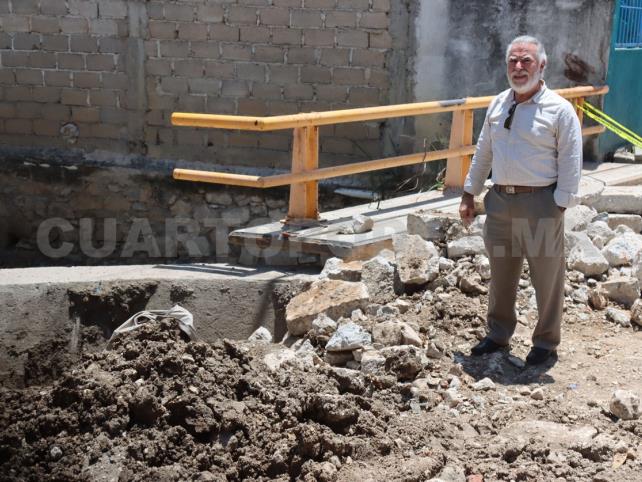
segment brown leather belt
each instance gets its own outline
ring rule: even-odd
[[[499,192],[510,194],[530,193],[548,188],[549,186],[522,186],[502,185],[494,184],[493,188]]]

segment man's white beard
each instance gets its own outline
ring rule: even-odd
[[[542,72],[538,70],[528,81],[527,83],[520,86],[515,84],[509,74],[508,76],[508,80],[511,87],[517,94],[524,94],[529,92],[533,90],[539,83],[543,76]]]

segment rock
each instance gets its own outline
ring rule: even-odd
[[[482,294],[486,294],[489,290],[481,283],[481,279],[477,274],[476,276],[466,277],[462,277],[459,282],[459,287],[462,292],[468,294],[477,295]]]
[[[372,340],[371,335],[362,327],[352,322],[347,323],[339,326],[326,345],[325,349],[330,352],[347,351],[351,351],[362,347],[371,344]]]
[[[357,282],[361,280],[362,263],[360,261],[344,262],[342,259],[334,257],[335,258],[329,258],[325,263],[324,267],[319,276],[319,279],[334,279],[346,281]]]
[[[296,358],[296,354],[295,351],[289,348],[285,348],[281,347],[265,355],[263,360],[268,369],[272,371],[277,371],[285,363]]]
[[[598,434],[597,429],[591,426],[577,426],[573,427],[561,423],[542,421],[529,420],[516,422],[501,430],[500,435],[505,438],[512,439],[520,443],[528,444],[532,438],[537,442],[547,444],[552,449],[567,448],[590,442]]]
[[[466,477],[464,469],[462,467],[458,467],[447,465],[441,472],[437,478],[431,480],[438,480],[444,482],[466,482]]]
[[[473,258],[473,264],[477,272],[480,276],[482,280],[489,280],[491,277],[491,272],[490,263],[488,257],[484,255],[478,255]]]
[[[360,364],[361,362],[361,371],[364,373],[375,373],[381,370],[385,367],[386,358],[380,354],[380,352],[376,350],[370,350],[364,351],[361,355]]]
[[[589,290],[588,297],[588,302],[591,307],[595,310],[601,310],[605,309],[608,304],[607,294],[604,290],[600,289],[593,289]]]
[[[380,351],[385,358],[385,371],[395,374],[399,381],[409,381],[414,380],[417,375],[423,368],[422,353],[418,347],[407,345],[402,345],[385,348]]]
[[[363,263],[361,277],[362,281],[367,287],[371,302],[384,304],[396,299],[394,286],[395,276],[395,269],[385,258],[377,256]]]
[[[402,330],[405,324],[395,320],[388,320],[376,324],[372,329],[373,342],[386,346],[398,345],[402,344]]]
[[[606,309],[606,315],[607,319],[624,327],[631,327],[631,321],[630,317],[628,313],[622,310],[610,307]]]
[[[636,277],[641,285],[642,285],[642,251],[640,251],[636,256],[633,261],[632,266],[632,276]]]
[[[595,247],[589,238],[586,233],[576,233],[574,245],[569,254],[567,260],[567,264],[570,269],[579,271],[585,275],[590,276],[599,275],[607,271],[609,267],[609,263],[599,250]]]
[[[402,283],[407,284],[424,284],[429,282],[436,278],[439,274],[438,261],[438,254],[437,250],[432,242],[426,241],[417,235],[398,234],[393,236],[393,247],[396,255],[397,269],[399,277]]]
[[[224,206],[228,206],[232,204],[233,200],[230,194],[224,191],[217,191],[213,192],[207,192],[205,195],[206,202],[210,204],[215,204]]]
[[[616,390],[612,396],[609,406],[611,413],[620,419],[625,420],[633,420],[639,418],[641,414],[640,399],[636,394],[630,391],[622,390]]]
[[[487,216],[485,215],[479,215],[475,217],[473,221],[468,228],[468,234],[476,236],[483,236],[483,231]]]
[[[599,212],[631,214],[642,214],[642,186],[635,185],[633,186],[606,186],[597,200],[590,205]]]
[[[578,304],[586,305],[589,301],[588,292],[588,288],[585,286],[581,286],[572,292],[571,297],[574,302]]]
[[[630,229],[636,233],[640,233],[642,230],[642,216],[634,214],[610,214],[608,217],[608,225],[611,229],[615,229],[618,225],[627,225]]]
[[[264,327],[260,327],[252,333],[248,339],[248,340],[253,341],[257,341],[272,342],[273,337],[269,330]]]
[[[422,346],[423,342],[419,334],[411,327],[407,324],[402,322],[401,335],[401,343],[405,345]]]
[[[597,201],[604,189],[604,183],[588,176],[582,176],[580,180],[578,194],[578,203],[583,204],[590,205]]]
[[[495,385],[493,381],[489,378],[487,377],[478,381],[472,385],[472,389],[480,391],[493,390],[495,389]]]
[[[461,403],[462,399],[461,395],[454,389],[446,389],[442,394],[443,399],[446,405],[450,408],[455,408]]]
[[[447,230],[454,218],[451,216],[429,212],[412,213],[407,215],[407,233],[410,235],[418,235],[422,238],[428,241],[436,241],[440,242],[445,240]]]
[[[602,249],[615,235],[615,234],[605,221],[594,221],[588,225],[586,233],[593,243],[596,248]]]
[[[413,305],[413,303],[407,300],[399,298],[398,298],[392,302],[389,306],[393,308],[396,308],[400,314],[403,314],[407,312]]]
[[[449,258],[440,257],[439,260],[439,270],[442,272],[446,272],[451,270],[455,267],[456,263],[452,260],[448,259]]]
[[[513,355],[508,355],[507,360],[509,363],[517,368],[523,369],[525,366],[525,362],[521,359]]]
[[[295,296],[286,307],[286,322],[289,332],[294,335],[303,335],[312,328],[312,321],[321,313],[326,313],[330,318],[335,319],[344,316],[349,316],[356,309],[365,309],[368,301],[368,294],[366,286],[362,283],[325,279],[313,283],[309,290]]]
[[[482,236],[466,236],[447,243],[448,258],[454,259],[469,255],[486,254],[484,242]]]
[[[444,354],[443,351],[433,342],[431,341],[427,343],[425,351],[426,356],[430,358],[437,359],[441,358]]]
[[[360,214],[354,216],[349,224],[340,228],[338,231],[338,234],[360,234],[365,233],[371,231],[374,225],[374,221],[370,217]]]
[[[629,232],[614,238],[602,249],[602,253],[611,266],[631,265],[637,255],[642,249],[642,236]]]
[[[564,228],[568,231],[576,231],[585,230],[588,225],[597,214],[596,210],[588,206],[579,204],[573,207],[566,209],[564,213]]]
[[[324,356],[324,360],[330,365],[335,366],[342,366],[349,362],[353,360],[352,352],[341,351],[337,352],[326,352]]]
[[[536,388],[530,393],[530,397],[534,400],[544,400],[544,392],[542,388]]]
[[[321,313],[313,320],[312,325],[312,329],[315,335],[320,336],[325,336],[330,337],[335,331],[337,327],[337,323],[325,314],[325,313]]]
[[[642,327],[642,299],[637,299],[634,303],[631,308],[631,317],[630,315],[631,322],[641,327]]]
[[[62,450],[57,446],[53,446],[50,450],[50,455],[53,460],[57,460],[61,458],[63,454]]]
[[[245,207],[234,207],[226,209],[221,212],[221,218],[224,225],[231,227],[241,226],[246,224],[250,220],[251,216],[250,211],[248,207],[244,206]]]
[[[628,277],[621,277],[601,283],[601,287],[605,292],[608,298],[621,304],[629,308],[640,296],[640,286],[638,281],[636,278]]]

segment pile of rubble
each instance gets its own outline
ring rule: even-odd
[[[438,359],[455,349],[434,338],[434,320],[411,318],[407,312],[428,307],[447,310],[454,292],[471,295],[470,303],[479,303],[479,297],[487,294],[490,268],[482,236],[485,215],[479,215],[467,230],[458,219],[447,215],[422,213],[408,216],[408,234],[395,235],[392,250],[384,250],[370,260],[346,262],[334,257],[328,260],[318,280],[290,301],[286,313],[288,335],[284,341],[283,359],[301,357],[308,360],[317,357],[332,365],[373,373],[393,369],[400,380],[414,380],[429,358]],[[642,215],[599,213],[591,207],[580,205],[565,211],[565,245],[568,266],[566,287],[567,308],[582,319],[595,310],[605,310],[605,318],[624,327],[642,326],[642,302],[640,295],[642,272]],[[536,301],[526,263],[520,285],[520,295],[527,300],[519,311],[519,316],[536,318]],[[478,338],[484,335],[478,319],[472,331]]]

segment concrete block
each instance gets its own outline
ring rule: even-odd
[[[219,24],[215,24],[210,26],[209,33],[209,38],[213,40],[217,40],[234,42],[239,41],[240,37],[240,29],[237,27]]]
[[[5,132],[9,134],[33,134],[33,124],[31,120],[27,119],[9,119],[4,122],[5,128]]]
[[[42,107],[42,115],[43,119],[52,120],[63,121],[68,121],[71,117],[71,109],[69,106],[57,104],[48,104],[43,106]]]
[[[125,73],[117,72],[116,73],[104,72],[102,75],[103,85],[110,87],[108,88],[124,90],[128,88],[128,78]]]
[[[223,21],[224,11],[223,6],[219,5],[200,5],[197,9],[197,17],[200,21],[210,23],[220,23]]]
[[[146,66],[146,72],[150,75],[155,75],[162,76],[171,74],[171,61],[164,59],[147,59]]]
[[[332,73],[330,68],[321,66],[302,66],[301,69],[301,82],[314,83],[330,83],[332,80]]]
[[[92,90],[90,93],[90,105],[94,106],[109,107],[117,107],[118,98],[117,91],[104,89],[99,90]]]
[[[392,37],[388,31],[383,31],[379,32],[369,32],[369,48],[375,48],[388,49],[392,48]]]
[[[41,16],[33,16],[31,19],[31,31],[37,33],[45,33],[49,34],[54,33],[58,33],[60,30],[60,23],[59,19],[55,17]]]
[[[263,64],[251,63],[238,63],[236,67],[237,71],[237,78],[240,80],[247,80],[263,82],[266,80],[266,68]]]
[[[245,27],[240,27],[240,39],[242,42],[265,43],[269,43],[271,35],[270,29],[266,27],[250,26]]]
[[[350,57],[350,49],[333,48],[335,49],[326,48],[321,50],[320,65],[329,66],[348,66]]]
[[[389,19],[387,14],[382,12],[380,13],[369,12],[365,12],[360,14],[359,23],[359,28],[380,29],[387,29],[389,25]]]
[[[41,116],[42,104],[33,102],[22,102],[20,105],[16,115],[17,118],[28,119],[33,119],[37,118]]]
[[[116,140],[125,137],[127,132],[126,127],[122,127],[108,124],[97,123],[90,126],[90,136],[99,138],[108,139],[112,139]]]
[[[376,12],[377,11],[389,12],[390,10],[390,0],[372,0],[371,9]]]
[[[221,50],[221,58],[225,59],[236,60],[243,60],[247,61],[251,60],[252,54],[251,47],[250,45],[236,44],[223,44]]]
[[[249,96],[249,88],[247,82],[242,81],[228,80],[223,80],[222,86],[221,95],[225,97],[245,97]]]
[[[320,11],[304,9],[299,10],[295,9],[296,10],[292,10],[290,20],[290,26],[297,28],[319,28],[323,26],[323,20]]]
[[[188,79],[189,92],[196,94],[202,94],[219,95],[221,91],[221,81],[216,79],[200,78],[198,79]]]
[[[268,103],[269,115],[278,115],[295,114],[299,112],[299,105],[297,102],[279,101],[272,101]]]
[[[100,19],[94,19],[90,20],[89,25],[89,31],[92,35],[103,36],[119,36],[119,30],[117,21],[113,19]]]
[[[55,121],[44,119],[35,119],[33,122],[33,130],[36,135],[43,136],[48,136],[52,137],[54,136],[58,136],[61,124],[60,121]]]
[[[83,89],[63,89],[61,93],[61,103],[65,105],[69,105],[84,106],[88,105],[88,92]]]
[[[21,0],[13,3],[13,13],[19,15],[24,15],[37,14],[39,10],[39,0]]]
[[[161,81],[161,89],[164,93],[179,94],[183,94],[188,92],[188,84],[187,79],[183,78],[171,77],[164,77]]]
[[[255,46],[253,53],[253,60],[263,62],[275,62],[280,63],[284,61],[284,51],[282,48],[269,46]]]
[[[234,99],[221,98],[217,97],[208,97],[206,104],[206,108],[208,112],[223,114],[236,114],[236,104]],[[212,131],[207,135],[212,138],[216,136],[221,135],[221,133]]]
[[[219,47],[218,42],[208,41],[199,42],[197,41],[191,41],[190,44],[190,57],[205,59],[213,59],[219,57]]]
[[[100,122],[108,123],[109,124],[126,125],[128,121],[128,113],[124,109],[120,108],[108,108],[104,107],[99,109],[99,116]]]
[[[15,71],[16,83],[24,85],[43,85],[43,74],[42,70],[36,69],[16,69]]]
[[[235,75],[234,65],[230,63],[218,62],[214,61],[205,62],[205,73],[206,77],[215,77],[222,80],[225,79],[233,79]]]
[[[256,25],[257,20],[258,12],[256,8],[240,6],[230,6],[228,10],[227,20],[229,24],[246,25]]]
[[[13,87],[7,87],[5,90],[5,101],[26,101],[31,100],[32,96],[32,88],[27,86],[17,86]]]
[[[157,39],[173,39],[177,38],[177,26],[176,22],[158,21],[150,20],[148,26],[151,37]]]
[[[367,71],[366,82],[368,86],[378,87],[386,89],[390,86],[390,74],[387,70],[369,69]]]
[[[311,46],[315,47],[322,46],[333,46],[335,43],[335,34],[333,30],[313,29],[307,29],[303,31],[304,41],[305,46]]]
[[[288,8],[269,7],[271,8],[263,8],[259,9],[259,18],[260,24],[270,26],[279,26],[286,27],[290,25],[290,12]]]
[[[95,123],[100,120],[100,112],[98,108],[94,107],[78,107],[74,106],[72,109],[72,119],[74,122]]]
[[[189,42],[185,41],[174,41],[164,40],[160,42],[160,51],[161,57],[168,57],[183,58],[188,57],[190,49]]]
[[[16,105],[12,103],[9,103],[4,102],[0,103],[0,118],[12,118],[16,117]]]
[[[68,10],[66,2],[62,2],[58,0],[40,0],[40,12],[44,15],[48,15],[63,16],[68,14]],[[22,3],[26,0],[20,0],[20,2],[14,2],[14,5],[18,3]]]
[[[99,0],[98,4],[100,16],[104,18],[125,18],[127,15],[127,5],[125,1],[121,0]]]
[[[295,100],[311,100],[314,95],[314,90],[312,86],[303,84],[293,84],[284,86],[284,98],[288,100],[292,99]]]
[[[357,12],[339,11],[332,11],[327,13],[326,12],[325,25],[327,28],[344,27],[356,27],[357,23]]]
[[[268,74],[269,82],[271,83],[283,85],[298,81],[299,77],[299,67],[294,66],[276,65],[268,66]]]
[[[47,103],[59,103],[61,98],[61,88],[57,87],[51,87],[35,86],[32,91],[32,100],[36,102]]]
[[[113,71],[115,67],[115,59],[114,55],[110,54],[88,54],[86,57],[87,70],[94,71]]]
[[[268,110],[266,102],[262,100],[255,99],[239,98],[238,103],[238,115],[263,116],[267,115]]]
[[[385,68],[385,53],[380,51],[371,50],[363,49],[353,49],[351,63],[354,66],[366,67],[371,68]]]
[[[84,70],[85,67],[84,56],[80,54],[58,53],[56,54],[58,69],[80,70]]]
[[[29,56],[29,66],[35,68],[55,68],[57,64],[56,54],[51,52],[32,52]]]
[[[89,24],[87,18],[75,18],[65,17],[59,19],[60,29],[62,33],[69,34],[84,34],[88,33],[89,28]]]
[[[292,47],[287,50],[287,64],[311,64],[315,63],[316,57],[316,49],[309,47]]]
[[[202,61],[198,60],[175,60],[173,71],[175,75],[186,77],[202,77],[204,74],[205,67]]]
[[[615,229],[619,225],[625,225],[631,228],[634,232],[639,233],[642,231],[642,216],[634,214],[611,214],[608,216],[607,223],[611,229]]]
[[[272,44],[277,45],[295,45],[299,46],[302,45],[302,31],[297,29],[281,28],[273,29],[272,34]]]
[[[186,22],[194,20],[194,6],[187,4],[172,4],[166,3],[164,7],[164,15],[167,20],[181,21]]]
[[[363,85],[365,82],[365,70],[360,68],[335,68],[333,71],[333,80],[335,84],[342,85]]]
[[[317,85],[316,88],[317,99],[322,101],[337,102],[346,102],[348,95],[348,88],[344,86],[326,85]],[[341,128],[350,126],[350,124],[347,124]]]
[[[81,88],[99,88],[102,86],[100,76],[98,73],[92,72],[73,72],[73,83],[74,87]]]
[[[337,9],[342,10],[348,10],[367,11],[369,8],[369,0],[341,0],[337,5]]]
[[[41,37],[39,34],[31,33],[25,33],[19,32],[14,34],[13,39],[13,48],[16,50],[36,50],[40,49],[41,45]]]
[[[252,87],[252,97],[259,99],[273,100],[274,99],[282,99],[282,87],[278,85],[269,84],[265,83],[261,83],[253,82]]]
[[[30,28],[29,17],[21,15],[14,14],[12,15],[4,16],[2,19],[2,25],[3,31],[8,33],[21,32],[29,32]]]
[[[70,50],[73,52],[93,53],[98,52],[98,38],[86,35],[70,35]]]
[[[186,40],[199,41],[206,40],[208,36],[208,25],[203,23],[196,23],[190,22],[188,23],[178,23],[178,38],[182,40]]]
[[[286,7],[302,7],[303,5],[303,0],[273,0],[273,5],[277,6]]]
[[[70,15],[77,16],[90,19],[97,18],[98,12],[98,5],[95,1],[81,0],[68,0],[69,12]]]
[[[590,205],[599,212],[603,212],[623,214],[642,214],[642,186],[607,186],[596,201]]]

